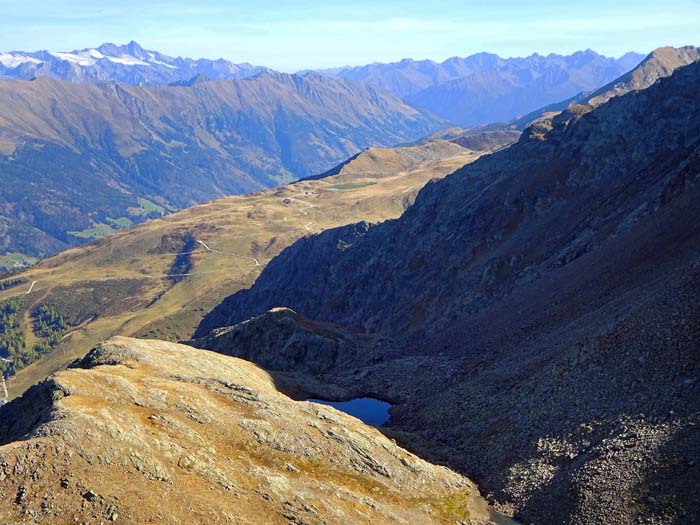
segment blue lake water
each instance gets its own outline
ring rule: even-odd
[[[365,397],[363,398],[358,398],[346,401],[328,401],[316,399],[309,399],[306,401],[330,406],[355,417],[370,425],[380,426],[386,423],[390,418],[389,411],[392,406],[390,403],[372,398]]]

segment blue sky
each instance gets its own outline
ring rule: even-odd
[[[407,57],[443,60],[451,56],[463,56],[482,51],[494,52],[504,56],[523,56],[533,53],[568,53],[581,49],[591,48],[604,54],[617,56],[628,50],[647,52],[661,45],[700,45],[700,0],[671,0],[647,2],[643,0],[589,0],[585,2],[508,0],[355,1],[263,0],[236,1],[210,0],[189,1],[79,0],[69,2],[52,0],[0,0],[0,51],[45,49],[64,51],[96,46],[104,42],[125,43],[133,39],[145,47],[173,55],[214,58],[222,57],[238,62],[248,61],[286,71],[311,68],[393,61]]]

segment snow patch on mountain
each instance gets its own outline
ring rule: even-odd
[[[96,60],[90,56],[89,52],[84,54],[57,52],[50,52],[50,54],[62,60],[74,63],[80,66],[91,66],[95,64]]]
[[[250,64],[235,64],[221,59],[217,60],[181,58],[173,58],[155,51],[144,50],[138,43],[132,41],[125,45],[106,43],[101,46],[70,51],[43,51],[32,52],[14,51],[0,52],[0,77],[30,80],[38,76],[46,76],[72,82],[114,82],[145,86],[187,81],[202,74],[216,80],[250,78],[264,69]]]
[[[130,55],[123,55],[118,57],[106,56],[107,59],[115,63],[132,66],[136,65],[145,66],[150,66],[150,64]]]
[[[8,68],[14,68],[24,63],[30,62],[33,63],[41,63],[42,61],[38,59],[24,55],[18,54],[4,53],[0,53],[0,64]]]

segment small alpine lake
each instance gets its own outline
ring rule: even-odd
[[[393,407],[390,403],[376,399],[367,397],[357,398],[345,401],[329,401],[311,398],[306,400],[310,402],[331,406],[339,410],[359,419],[365,423],[376,426],[381,426],[390,420],[389,410]]]

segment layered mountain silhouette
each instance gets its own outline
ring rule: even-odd
[[[0,251],[44,254],[211,197],[263,188],[301,177],[295,184],[206,203],[65,252],[2,282],[2,369],[18,373],[9,381],[10,396],[25,394],[0,408],[0,522],[159,522],[167,519],[228,524],[237,519],[286,523],[511,523],[488,509],[471,478],[497,508],[527,523],[607,525],[693,523],[700,514],[700,405],[700,54],[697,48],[659,48],[631,71],[606,79],[614,67],[628,69],[639,56],[611,60],[591,52],[508,61],[486,54],[435,65],[467,76],[443,78],[432,65],[405,61],[406,72],[420,70],[427,83],[406,94],[417,73],[391,77],[395,88],[342,78],[343,70],[298,76],[258,70],[250,78],[233,79],[202,70],[148,77],[140,70],[177,69],[175,61],[130,44],[64,54],[54,66],[13,53],[0,55],[2,64],[46,70],[0,82]],[[404,102],[429,91],[428,101],[476,101],[474,106],[441,105],[473,123],[484,117],[479,104],[497,104],[511,120],[520,96],[532,87],[565,98],[504,124],[464,132]],[[393,404],[386,435],[330,408],[292,400],[280,391],[302,398],[349,399],[370,396]],[[182,339],[204,315],[190,346],[121,338],[94,345],[113,334]],[[435,466],[398,447],[397,442],[449,469]],[[387,150],[367,145],[411,143]],[[126,80],[114,83],[113,63]],[[232,357],[251,359],[267,371]]]
[[[0,76],[28,80],[38,77],[46,77],[74,82],[116,82],[139,85],[165,84],[188,80],[200,74],[212,79],[238,79],[252,77],[267,69],[246,63],[238,64],[222,59],[217,60],[181,58],[174,58],[155,51],[144,50],[138,43],[132,41],[124,46],[106,43],[98,47],[66,52],[52,52],[48,51],[28,52],[17,51],[0,53]]]
[[[153,217],[223,195],[248,192],[320,173],[364,148],[412,142],[447,125],[444,117],[465,125],[503,119],[605,84],[638,59],[631,53],[615,61],[588,51],[565,57],[554,55],[508,60],[484,53],[463,59],[454,58],[440,64],[407,60],[394,64],[349,68],[319,74],[287,75],[247,64],[175,58],[144,49],[133,41],[125,45],[104,44],[98,47],[68,52],[0,53],[0,76],[23,80],[0,80],[0,167],[5,177],[5,190],[0,197],[0,252],[38,258]],[[439,90],[451,82],[462,83],[451,98],[440,92],[428,96],[445,105],[445,112],[419,99],[430,90]],[[465,103],[477,112],[493,107],[504,114],[485,113],[477,118],[453,118]]]
[[[504,58],[488,53],[481,53],[464,58],[454,57],[440,63],[427,60],[417,61],[408,59],[388,64],[375,64],[322,71],[322,73],[376,85],[400,97],[411,105],[461,126],[474,126],[509,120],[540,108],[598,88],[617,78],[636,66],[644,56],[636,53],[628,53],[617,59],[609,58],[588,50],[565,56],[553,54],[545,56],[536,54],[523,58]]]
[[[537,54],[521,58],[502,58],[492,53],[480,53],[465,58],[454,57],[440,63],[429,60],[406,59],[395,63],[376,63],[363,66],[318,70],[321,74],[373,85],[388,91],[414,107],[458,125],[468,127],[496,122],[506,122],[542,107],[597,89],[635,67],[644,56],[632,51],[616,59],[603,56],[591,50],[585,50],[567,56],[554,54],[544,56]],[[0,77],[29,80],[39,76],[75,82],[88,83],[115,82],[145,86],[163,84],[186,85],[198,77],[218,80],[250,78],[270,69],[245,63],[237,64],[224,60],[173,58],[156,51],[146,50],[133,41],[125,45],[105,44],[98,47],[66,52],[37,51],[33,52],[16,51],[0,53]]]
[[[186,85],[141,87],[118,84],[76,84],[45,78],[32,81],[0,80],[0,169],[3,174],[3,190],[0,196],[0,251],[44,256],[124,225],[220,196],[253,191],[319,173],[367,147],[391,145],[414,140],[439,128],[440,124],[387,93],[367,85],[315,75],[301,77],[265,71],[254,78],[228,81],[200,80]]]
[[[409,434],[424,453],[466,471],[497,501],[508,506],[528,522],[622,524],[655,518],[664,523],[685,522],[700,513],[694,490],[700,481],[700,440],[697,433],[700,360],[700,136],[700,62],[667,73],[657,59],[655,74],[631,74],[644,81],[587,105],[574,105],[549,121],[550,127],[527,130],[517,144],[473,163],[442,180],[429,183],[401,218],[372,226],[362,222],[300,240],[270,262],[252,288],[230,296],[199,326],[200,345],[238,356],[247,349],[224,343],[227,336],[242,341],[270,316],[280,316],[275,307],[288,307],[309,320],[339,325],[336,341],[345,341],[355,332],[355,343],[334,347],[335,354],[317,374],[351,394],[368,394],[399,401],[392,415],[393,427]],[[248,357],[264,354],[266,367],[283,369],[290,359],[286,344],[266,333],[276,345],[253,350]],[[683,50],[665,50],[651,58],[683,62],[694,60]],[[300,318],[292,316],[284,329],[295,338],[315,336],[305,325],[290,329]],[[304,363],[304,354],[294,354],[298,367]],[[239,325],[256,314],[255,325]]]

